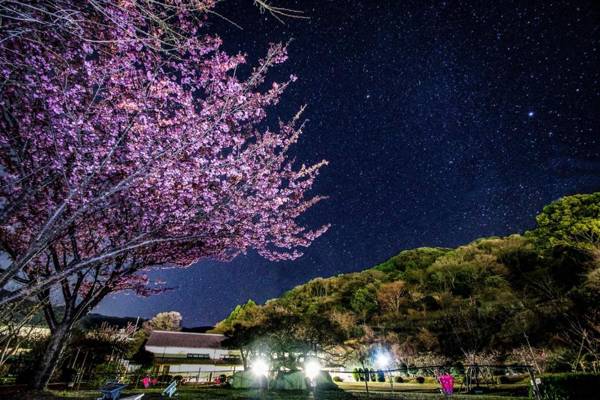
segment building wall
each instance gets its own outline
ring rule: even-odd
[[[168,347],[150,346],[146,345],[146,350],[153,353],[155,358],[155,374],[181,375],[188,382],[193,382],[200,383],[213,381],[220,375],[224,375],[228,376],[236,372],[244,369],[242,365],[231,365],[223,364],[222,359],[229,357],[241,357],[240,350],[217,349],[209,348],[194,348],[167,346]],[[188,355],[201,355],[207,354],[209,359],[201,363],[192,363],[193,357],[188,358]],[[164,362],[163,358],[170,358],[169,362]],[[173,358],[177,359],[181,358],[181,361],[174,362]]]
[[[174,376],[180,375],[185,382],[194,383],[201,383],[214,382],[220,375],[231,376],[234,372],[241,371],[244,369],[242,365],[202,364],[186,364],[183,359],[181,364],[175,364],[161,365],[159,360],[156,366],[159,373]]]
[[[200,365],[196,364],[171,364],[169,369],[171,376],[181,372],[189,373],[200,372],[216,372],[225,374],[243,370],[243,366],[239,365],[234,366],[232,365],[224,365],[204,364]]]
[[[207,348],[168,347],[145,346],[147,351],[154,353],[155,357],[178,357],[187,358],[187,354],[208,354],[209,358],[217,360],[227,357],[235,356],[240,357],[240,351],[238,350],[217,349]]]

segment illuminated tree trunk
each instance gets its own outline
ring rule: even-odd
[[[39,367],[36,371],[31,385],[33,389],[41,390],[45,389],[51,378],[57,365],[63,350],[68,340],[72,323],[70,322],[64,322],[53,331],[51,336],[43,358],[40,363]]]
[[[36,371],[30,386],[34,389],[39,390],[44,390],[50,381],[55,370],[59,363],[61,355],[68,341],[73,326],[101,301],[110,291],[111,283],[109,282],[97,289],[97,291],[88,291],[84,296],[76,290],[80,287],[81,281],[71,282],[72,286],[69,288],[69,282],[63,281],[62,293],[64,304],[64,314],[59,321],[54,312],[53,305],[50,303],[44,306],[44,316],[51,333],[50,339],[45,351],[44,355]],[[47,298],[51,294],[47,291],[39,296]]]

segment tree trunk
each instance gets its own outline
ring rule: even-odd
[[[70,323],[65,323],[57,326],[55,331],[52,334],[44,355],[31,383],[31,388],[38,390],[44,390],[49,382],[51,378],[69,336],[71,325]]]
[[[247,356],[248,355],[244,354],[244,350],[243,346],[240,346],[240,353],[243,366],[244,370],[247,370],[248,366],[247,365]]]

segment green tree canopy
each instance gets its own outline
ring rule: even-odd
[[[592,194],[581,194],[564,197],[544,207],[542,211],[536,218],[537,228],[528,233],[533,237],[543,246],[566,246],[586,251],[597,259],[600,255],[600,191]]]

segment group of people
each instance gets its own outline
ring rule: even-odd
[[[156,378],[150,378],[147,374],[141,381],[145,389],[149,388],[150,386],[154,386],[158,384],[158,379]]]

